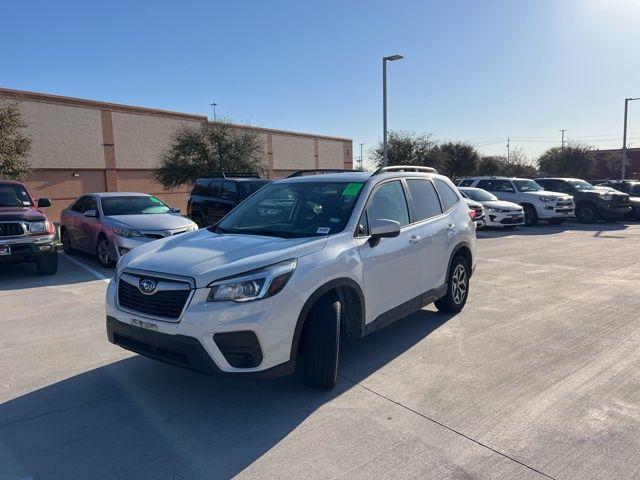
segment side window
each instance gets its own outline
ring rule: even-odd
[[[409,224],[409,217],[406,199],[400,181],[391,181],[383,184],[374,192],[367,209],[368,221],[373,222],[378,219],[384,219],[398,221],[402,227]]]
[[[480,180],[477,185],[477,188],[483,189],[490,192],[495,191],[495,181],[491,180]]]
[[[460,199],[459,195],[445,182],[439,179],[435,179],[436,186],[442,202],[443,211],[447,211],[455,205]]]
[[[93,197],[88,197],[85,205],[83,209],[83,213],[90,210],[98,211],[97,203],[95,198]]]
[[[74,203],[70,208],[71,210],[79,213],[83,213],[84,212],[84,208],[86,204],[88,197],[84,196],[83,196]]]
[[[429,180],[415,179],[408,179],[407,184],[412,199],[412,203],[416,221],[424,220],[441,214],[442,211],[439,199],[433,184]]]
[[[235,181],[230,181],[228,180],[223,183],[222,188],[221,198],[226,200],[235,201],[237,194],[237,186]]]
[[[205,191],[205,195],[209,197],[219,197],[220,195],[220,187],[221,189],[222,180],[213,180],[208,186]]]
[[[474,180],[472,179],[467,179],[461,181],[458,186],[463,187],[469,187],[473,184]]]
[[[493,187],[495,192],[500,192],[515,193],[513,186],[510,181],[506,180],[496,180]]]

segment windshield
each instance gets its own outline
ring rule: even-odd
[[[632,188],[631,189],[630,193],[636,195],[640,195],[640,184],[634,184]]]
[[[294,183],[273,183],[262,188],[222,219],[216,226],[210,227],[212,231],[224,233],[281,236],[282,237],[308,237],[332,234],[342,231],[347,223],[363,185],[362,182],[299,182]]]
[[[568,180],[568,184],[569,183],[576,189],[580,191],[591,190],[595,190],[595,187],[589,183],[583,180]]]
[[[251,181],[238,182],[238,186],[239,198],[241,200],[246,198],[254,193],[259,189],[265,185],[272,182],[271,180],[257,180]]]
[[[499,200],[496,196],[482,189],[462,188],[461,191],[469,198],[473,200],[479,202],[492,201]]]
[[[171,213],[172,211],[167,205],[155,197],[151,196],[123,196],[119,197],[103,197],[101,200],[103,213],[107,216],[147,214],[162,214]]]
[[[30,196],[28,194],[25,188],[20,185],[0,185],[0,207],[28,207],[32,205]]]
[[[538,184],[532,180],[524,179],[526,180],[514,180],[514,184],[515,184],[517,189],[521,192],[533,192],[545,190]]]

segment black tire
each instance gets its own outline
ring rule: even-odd
[[[108,252],[110,251],[110,247],[108,239],[103,235],[98,238],[98,242],[96,248],[96,256],[99,262],[103,267],[108,268],[113,267],[115,263],[111,257],[109,253],[105,256],[104,249]]]
[[[43,254],[36,256],[35,261],[36,267],[38,274],[42,276],[49,275],[53,275],[57,272],[58,266],[58,257],[57,250],[51,253]]]
[[[320,298],[312,308],[305,324],[304,346],[304,383],[309,387],[327,390],[331,389],[336,385],[339,350],[341,311],[342,307],[337,294],[333,291]]]
[[[564,223],[564,219],[560,218],[553,218],[548,220],[550,224],[555,225],[560,225]]]
[[[65,227],[64,229],[61,229],[61,240],[64,252],[69,255],[73,255],[78,252],[77,251],[76,249],[71,246],[71,243],[69,235]]]
[[[449,270],[447,281],[448,288],[445,296],[435,301],[435,306],[439,311],[449,313],[459,313],[464,307],[468,298],[469,288],[469,279],[471,272],[470,268],[466,260],[461,256],[455,256]]]
[[[524,218],[525,226],[535,226],[538,222],[538,218],[537,213],[535,209],[532,205],[528,204],[524,204],[523,206]]]
[[[597,212],[594,206],[587,204],[579,204],[576,208],[575,213],[576,219],[582,223],[590,224],[597,222]]]

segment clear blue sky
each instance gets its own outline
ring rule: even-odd
[[[624,96],[640,96],[640,0],[371,1],[135,1],[86,2],[74,1],[7,1],[2,8],[0,86],[211,115],[210,101],[216,99],[219,113],[237,122],[353,138],[357,156],[360,141],[368,151],[381,137],[381,56],[400,53],[407,58],[389,65],[389,128],[431,132],[439,139],[472,140],[485,153],[505,153],[504,140],[511,135],[513,147],[522,147],[532,158],[545,148],[560,141],[559,128],[567,128],[567,139],[579,139],[604,149],[620,146]],[[631,143],[640,146],[640,101],[631,104],[630,121]]]

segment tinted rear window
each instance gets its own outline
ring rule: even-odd
[[[238,182],[238,199],[241,200],[251,195],[265,185],[272,182],[269,180],[257,180],[255,181],[250,181]]]
[[[428,180],[416,179],[408,179],[407,183],[412,199],[412,203],[416,221],[424,220],[441,214],[442,212],[439,199],[433,184]]]

